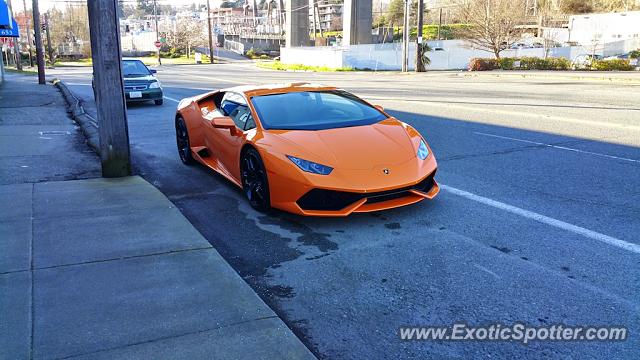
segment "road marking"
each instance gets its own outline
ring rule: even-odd
[[[640,245],[632,243],[606,235],[578,226],[540,214],[484,197],[446,185],[440,184],[441,189],[459,196],[493,207],[539,222],[548,225],[577,234],[638,254],[640,254]]]
[[[181,101],[170,97],[164,96],[163,96],[165,99],[178,103]]]
[[[481,270],[489,274],[498,279],[502,278],[494,272],[480,265],[474,263],[473,265],[480,270]]]
[[[498,138],[521,142],[549,147],[564,150],[580,153],[603,157],[607,158],[620,160],[632,162],[640,163],[640,160],[621,157],[605,154],[576,149],[567,147],[538,142],[522,139],[509,137],[486,133],[480,132],[474,132],[475,134],[480,135]]]

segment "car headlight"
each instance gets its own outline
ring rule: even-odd
[[[154,81],[149,84],[149,89],[152,89],[161,88],[161,85],[159,81]]]
[[[427,146],[423,139],[422,141],[421,139],[420,144],[417,152],[417,156],[422,160],[425,160],[428,156],[429,155],[429,151]]]
[[[306,160],[295,157],[290,155],[286,155],[288,159],[292,161],[295,164],[302,170],[306,172],[323,175],[327,175],[331,173],[334,168],[327,166]]]

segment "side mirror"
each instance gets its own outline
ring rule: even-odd
[[[383,112],[384,112],[384,108],[380,105],[373,105],[374,107],[375,108],[380,111]]]
[[[156,74],[157,72],[157,70],[155,69],[150,69],[150,73],[152,74]]]
[[[229,129],[231,134],[235,136],[236,130],[236,126],[232,118],[227,116],[223,116],[225,117],[216,117],[211,120],[211,123],[214,128],[227,129]]]

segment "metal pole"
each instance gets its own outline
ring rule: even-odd
[[[418,4],[417,11],[417,35],[416,58],[416,63],[415,72],[424,72],[423,63],[423,54],[421,50],[422,49],[423,33],[423,20],[424,4],[423,0],[417,0]]]
[[[27,48],[28,50],[30,67],[33,67],[34,65],[33,59],[32,50],[33,45],[31,39],[31,33],[29,17],[28,18],[27,13],[26,0],[23,0],[23,4],[24,14],[26,20],[27,34],[27,42],[28,44]]]
[[[159,42],[159,31],[158,24],[157,5],[157,1],[155,0],[153,2],[153,7],[155,22],[156,38],[156,42]],[[158,65],[161,65],[160,47],[158,47],[157,50],[158,51],[157,56]]]
[[[37,63],[38,71],[38,78],[39,84],[44,85],[46,82],[45,75],[45,71],[44,54],[41,33],[41,26],[39,8],[38,4],[38,0],[32,0],[32,11],[33,17],[35,38],[36,54]]]
[[[48,12],[44,14],[44,16],[46,27],[47,48],[49,59],[50,65],[54,67],[54,56],[53,51],[51,46],[50,27]]]
[[[210,5],[210,0],[207,0],[207,13],[208,33],[209,49],[209,53],[210,63],[212,64],[214,63],[213,52],[212,28],[211,20]]]
[[[403,36],[402,59],[402,72],[407,72],[408,70],[409,56],[408,51],[409,53],[409,38],[410,26],[409,22],[410,18],[410,0],[404,0],[404,19]]]
[[[14,53],[14,57],[16,65],[16,69],[19,71],[22,71],[21,54],[20,55],[19,42],[19,38],[15,38],[13,42]],[[13,9],[12,5],[11,0],[8,0],[7,3],[10,10],[10,13],[13,18],[14,15]]]

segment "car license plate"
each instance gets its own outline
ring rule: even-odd
[[[133,91],[129,93],[129,97],[132,98],[142,98],[142,93],[139,91]]]

